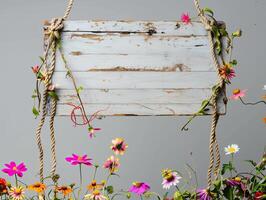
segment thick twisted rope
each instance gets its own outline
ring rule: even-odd
[[[44,177],[43,173],[44,169],[44,153],[42,144],[41,139],[41,131],[43,126],[45,122],[45,118],[47,114],[46,104],[47,104],[48,91],[45,87],[44,93],[43,91],[43,95],[42,102],[43,102],[42,109],[42,113],[40,121],[36,131],[36,135],[37,143],[39,151],[39,163],[40,161],[39,168],[40,182],[43,182]]]
[[[51,150],[52,156],[52,162],[51,175],[54,176],[56,171],[56,143],[54,125],[54,120],[56,113],[57,101],[55,98],[51,98],[50,116],[50,122],[49,120],[50,130]],[[52,77],[53,73],[55,69],[56,61],[56,42],[54,39],[51,46],[52,50],[51,57],[51,65],[49,77]]]
[[[63,20],[66,20],[69,16],[73,6],[74,2],[74,0],[69,0],[67,8],[64,15]]]
[[[212,34],[212,28],[211,23],[208,19],[204,14],[202,9],[201,9],[199,4],[199,0],[194,0],[195,6],[201,21],[205,28],[208,32],[208,38],[210,46],[211,51],[211,55],[219,78],[218,84],[219,88],[220,88],[218,92],[215,91],[211,101],[213,108],[212,121],[210,135],[209,151],[210,155],[210,161],[208,169],[208,177],[207,175],[208,183],[208,187],[210,187],[212,183],[212,177],[213,167],[214,169],[214,174],[216,179],[218,175],[221,162],[220,155],[219,145],[217,140],[216,133],[217,124],[219,119],[219,115],[217,107],[217,101],[220,90],[220,89],[224,87],[224,81],[222,77],[220,76],[219,69],[220,67],[215,50]],[[215,166],[214,167],[214,162],[216,162]]]
[[[40,165],[39,167],[40,181],[43,182],[44,176],[44,154],[42,142],[41,137],[41,131],[44,125],[47,112],[49,86],[51,83],[51,79],[53,75],[55,69],[56,61],[56,41],[60,36],[60,32],[63,28],[63,21],[69,17],[71,10],[73,6],[74,0],[69,0],[69,2],[63,18],[53,19],[49,27],[48,28],[48,32],[49,36],[48,43],[45,55],[45,63],[47,63],[48,56],[50,55],[51,62],[50,63],[47,70],[47,75],[44,86],[45,86],[43,93],[42,101],[41,118],[36,131],[36,136],[39,153],[39,157]],[[54,119],[56,114],[57,100],[51,97],[50,116],[49,126],[50,128],[50,137],[51,143],[52,161],[51,176],[55,175],[56,169],[56,145],[54,125]],[[48,55],[49,50],[50,54]]]

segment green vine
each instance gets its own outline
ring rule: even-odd
[[[231,79],[235,76],[235,72],[234,68],[237,64],[237,60],[233,59],[232,58],[233,46],[233,42],[235,38],[241,37],[242,33],[240,29],[230,34],[228,32],[224,23],[219,22],[215,19],[213,10],[209,8],[203,8],[202,11],[204,15],[208,18],[211,29],[211,34],[213,39],[215,50],[216,55],[219,62],[221,63],[218,71],[219,75],[223,80],[224,84],[231,84]],[[227,101],[224,86],[222,86],[218,83],[212,87],[212,93],[209,98],[202,101],[200,109],[196,113],[190,117],[186,123],[182,126],[181,131],[186,131],[188,130],[187,126],[198,116],[207,115],[213,100],[221,95],[219,94],[224,94],[224,98],[223,100],[226,105]]]

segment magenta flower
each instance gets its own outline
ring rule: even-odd
[[[233,90],[233,94],[230,98],[230,99],[237,100],[240,98],[244,97],[246,95],[246,91],[248,90],[244,90],[237,89]]]
[[[17,164],[13,161],[12,160],[9,164],[5,164],[6,168],[2,169],[2,173],[3,172],[9,175],[10,176],[19,175],[17,176],[22,177],[24,172],[28,171],[27,170],[27,169],[24,163],[23,162],[18,165],[15,165]]]
[[[197,192],[197,198],[200,200],[212,200],[212,199],[208,190],[206,189],[198,189]]]
[[[64,159],[72,165],[79,165],[83,164],[89,166],[93,165],[92,164],[90,161],[93,159],[88,158],[87,155],[79,156],[75,154],[72,154],[72,157],[67,157]]]
[[[149,189],[150,191],[150,187],[147,183],[141,182],[133,182],[132,186],[130,187],[129,192],[130,192],[134,193],[138,195],[142,195],[148,191]]]
[[[238,186],[244,191],[246,190],[246,186],[245,185],[242,181],[240,177],[233,177],[235,178],[228,179],[226,180],[226,184],[232,187]]]
[[[188,25],[191,21],[191,19],[188,13],[183,13],[181,16],[181,20],[184,24]]]

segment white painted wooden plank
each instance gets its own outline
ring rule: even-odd
[[[178,21],[103,21],[100,20],[96,21],[64,21],[64,31],[79,32],[147,32],[151,28],[155,28],[157,34],[176,35],[184,36],[193,35],[208,35],[202,23],[198,22],[193,22],[189,25],[184,26],[182,22]],[[179,26],[175,25],[179,24]]]
[[[164,89],[179,88],[210,88],[216,83],[217,77],[216,72],[160,72],[162,73],[154,72],[73,72],[75,78],[76,78],[78,86],[82,86],[87,89],[137,89],[135,88],[141,89],[150,88],[148,89],[160,88]],[[66,77],[66,72],[55,72],[53,76],[53,82],[57,87],[59,89],[73,89],[73,85],[70,79]]]
[[[140,116],[157,116],[161,115],[174,116],[191,115],[197,112],[202,104],[85,104],[84,106],[87,113],[89,115],[96,112],[100,110],[104,110],[98,115],[109,116],[135,116],[133,115]],[[72,106],[66,105],[58,104],[57,111],[58,115],[63,116],[69,116],[73,108]],[[225,112],[224,107],[219,104],[219,111],[222,115]],[[211,110],[210,109],[209,114],[211,114]],[[79,114],[78,112],[77,115]]]
[[[91,90],[84,90],[80,93],[82,100],[83,98],[83,103],[88,104],[109,104],[107,103],[114,104],[118,103],[125,104],[143,103],[154,104],[165,104],[188,103],[201,103],[203,100],[208,98],[211,94],[211,89],[143,89],[129,90],[125,89],[97,90],[93,89]],[[59,90],[58,94],[59,98],[59,104],[64,104],[73,103],[78,106],[79,102],[74,90]]]
[[[187,37],[165,36],[149,36],[141,34],[135,35],[126,35],[122,36],[119,34],[105,34],[107,33],[99,34],[75,33],[71,33],[67,32],[62,35],[62,41],[63,39],[62,47],[66,53],[76,52],[80,52],[83,54],[139,54],[151,54],[155,56],[159,54],[167,55],[170,54],[174,54],[176,55],[178,51],[186,49],[198,48],[202,48],[209,51],[209,46],[207,37]]]
[[[62,46],[64,53],[77,81],[77,86],[82,86],[86,89],[81,93],[87,113],[91,114],[99,110],[106,109],[100,114],[108,115],[191,115],[198,111],[202,101],[210,96],[212,87],[218,79],[216,72],[212,64],[206,30],[201,23],[194,22],[190,25],[177,25],[177,21],[159,22],[135,21],[66,21],[62,36]],[[69,115],[72,107],[66,104],[72,102],[78,104],[77,98],[72,96],[74,95],[72,80],[65,78],[66,72],[59,54],[57,54],[56,72],[54,73],[53,82],[59,91],[59,100],[57,115]],[[225,107],[221,100],[218,105],[221,114],[225,112]]]
[[[75,51],[69,53],[64,51],[64,54],[69,65],[72,66],[74,71],[100,71],[98,70],[107,71],[125,70],[132,71],[171,71],[215,71],[212,60],[211,61],[210,56],[209,49],[197,48],[189,48],[185,49],[177,49],[175,54],[171,54],[163,53],[157,55],[149,54],[107,54],[83,54],[83,52]],[[64,64],[61,59],[60,55],[57,55],[56,71],[66,71]]]

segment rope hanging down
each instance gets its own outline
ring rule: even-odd
[[[209,149],[210,157],[210,161],[208,171],[208,187],[210,187],[212,182],[212,173],[214,169],[214,173],[216,179],[219,173],[220,163],[221,163],[220,154],[218,142],[216,136],[216,132],[217,124],[219,119],[219,115],[217,107],[217,102],[219,95],[222,91],[224,88],[224,81],[219,72],[220,65],[219,64],[215,50],[212,33],[212,28],[211,23],[205,15],[199,4],[199,0],[194,0],[195,6],[201,21],[205,28],[208,32],[208,37],[210,45],[211,54],[217,73],[219,77],[218,87],[218,91],[215,92],[214,95],[211,100],[213,110],[211,127],[210,138]],[[214,167],[214,165],[215,161],[216,163]]]
[[[40,181],[43,182],[44,178],[44,152],[41,137],[41,132],[44,125],[47,114],[48,97],[49,87],[52,83],[51,79],[53,75],[55,69],[56,61],[56,50],[57,46],[56,41],[59,38],[60,32],[63,28],[63,21],[68,18],[72,8],[74,0],[69,0],[69,2],[63,18],[53,19],[48,29],[48,33],[49,37],[44,56],[44,63],[47,72],[47,76],[44,82],[44,89],[43,93],[42,100],[41,116],[40,121],[36,130],[36,137],[39,153],[39,158],[40,164],[39,169]],[[51,176],[54,176],[56,172],[56,145],[54,125],[54,120],[56,112],[57,100],[51,97],[50,116],[49,126],[50,128],[50,137],[51,143],[52,161]],[[48,57],[51,59],[49,64],[47,64]]]

